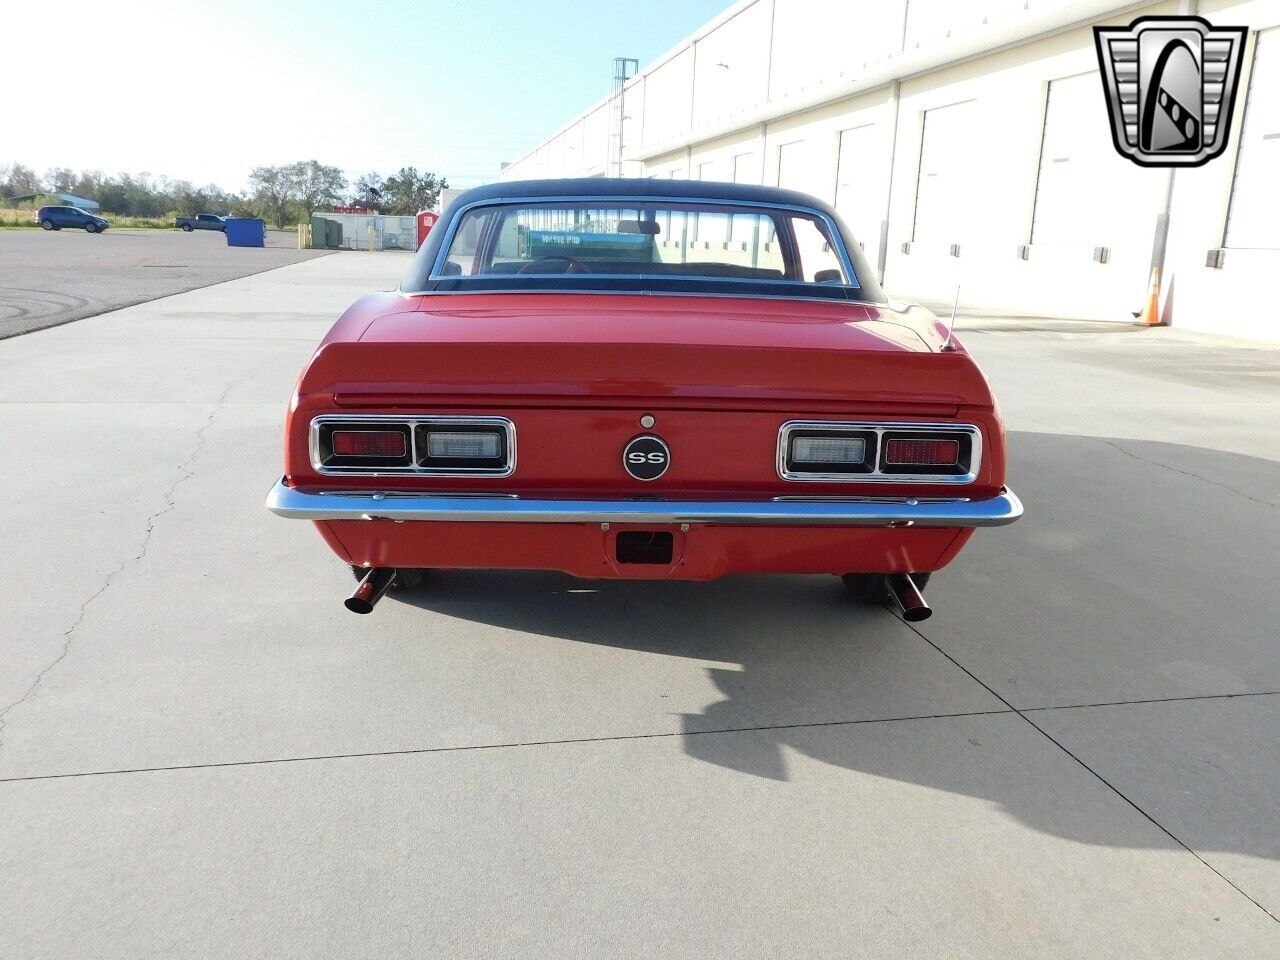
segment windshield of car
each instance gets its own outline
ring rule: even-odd
[[[499,279],[511,288],[534,287],[576,286],[576,281],[598,278],[662,280],[670,290],[672,282],[795,285],[850,288],[859,286],[829,222],[818,214],[782,208],[717,203],[626,200],[619,207],[600,202],[528,202],[477,207],[462,213],[433,269],[432,280],[457,280],[456,290],[472,282],[490,290]]]

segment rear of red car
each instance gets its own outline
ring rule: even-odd
[[[356,566],[555,568],[583,576],[709,578],[732,572],[908,572],[936,570],[953,557],[972,529],[904,517],[868,526],[810,520],[740,523],[652,514],[655,520],[627,518],[641,504],[739,504],[744,512],[763,504],[819,505],[854,500],[875,506],[896,501],[984,501],[1002,494],[1003,434],[982,375],[964,352],[936,353],[888,311],[852,305],[752,304],[750,318],[736,301],[587,295],[542,298],[535,309],[515,295],[469,298],[463,306],[430,297],[398,304],[374,300],[356,309],[381,313],[356,342],[336,340],[322,346],[300,383],[287,428],[286,485],[340,505],[335,493],[365,493],[383,498],[368,519],[319,519],[320,530],[341,558]],[[435,522],[396,522],[391,510],[406,494],[499,500],[598,503],[590,520],[442,518]],[[651,479],[624,460],[629,443],[648,436],[666,448],[661,472]]]
[[[426,291],[365,297],[338,322],[302,376],[286,427],[286,473],[267,505],[281,515],[313,520],[337,556],[354,567],[376,570],[439,568],[558,569],[583,577],[708,579],[730,573],[912,574],[935,571],[951,561],[976,527],[1011,522],[1022,508],[1004,486],[1004,435],[987,383],[965,351],[943,348],[945,335],[928,312],[844,297],[697,295],[615,289],[572,289]],[[570,257],[554,253],[541,259],[576,261],[590,244],[618,257],[615,235],[592,229]],[[662,213],[638,209],[639,235],[652,236]]]

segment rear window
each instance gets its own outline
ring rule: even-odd
[[[842,296],[858,284],[828,221],[817,214],[787,209],[697,202],[625,201],[627,205],[609,206],[596,202],[539,202],[478,207],[463,213],[433,268],[431,280],[444,282],[446,289],[547,288],[581,289],[584,283],[599,289],[603,280],[611,280],[611,289],[628,289],[655,280],[662,289],[716,285],[822,288],[827,295],[840,287]]]

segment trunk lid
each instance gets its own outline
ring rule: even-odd
[[[922,308],[895,310],[882,305],[741,298],[539,294],[453,295],[420,297],[416,310],[380,315],[369,324],[357,342],[337,339],[322,344],[300,385],[301,393],[332,393],[341,404],[417,402],[426,397],[462,403],[475,400],[620,404],[639,400],[650,406],[698,405],[715,400],[774,407],[800,402],[874,407],[885,404],[946,408],[991,406],[991,397],[982,374],[963,351],[939,353],[935,318]]]

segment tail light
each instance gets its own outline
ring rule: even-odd
[[[312,459],[316,468],[322,471],[345,472],[377,472],[409,468],[411,464],[411,431],[407,424],[375,421],[367,422],[334,419],[314,422],[312,428]]]
[[[937,482],[970,481],[976,474],[979,442],[976,427],[964,430],[939,428],[914,430],[890,429],[882,432],[882,451],[879,469],[881,473],[892,477],[907,476]]]
[[[478,433],[433,432],[427,434],[428,457],[443,459],[493,459],[501,456],[502,445],[501,435],[498,431]]]
[[[334,430],[331,435],[332,453],[337,456],[380,457],[401,459],[408,455],[406,434],[398,430],[383,431],[361,430]]]
[[[884,464],[892,466],[952,466],[958,462],[960,445],[957,439],[917,439],[895,438],[886,441],[883,460]]]
[[[980,460],[981,435],[977,427],[967,424],[891,424],[825,421],[791,421],[782,425],[779,436],[778,473],[785,480],[805,481],[969,483],[976,478]]]
[[[318,417],[312,420],[310,442],[312,464],[318,472],[375,475],[387,473],[506,476],[515,470],[515,431],[513,422],[503,417],[440,416],[427,418],[372,415],[365,417],[346,417],[334,415]]]
[[[849,465],[857,465],[865,463],[866,440],[861,437],[854,436],[842,437],[798,436],[793,439],[791,454],[794,461],[798,463],[811,463]]]
[[[796,423],[788,430],[786,425],[780,452],[780,472],[787,479],[852,479],[871,473],[875,466],[876,435],[873,430],[863,430],[851,425],[847,428],[841,424]]]
[[[456,471],[503,472],[507,463],[507,429],[503,424],[485,425],[434,422],[416,426],[417,465],[426,469]],[[458,429],[459,426],[470,426],[470,429]]]

